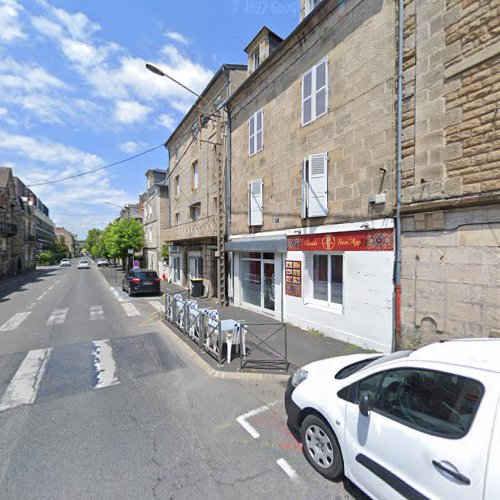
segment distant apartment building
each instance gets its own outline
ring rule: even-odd
[[[142,216],[142,221],[144,228],[143,266],[156,271],[161,277],[166,271],[166,264],[162,256],[162,252],[164,229],[168,224],[168,189],[165,182],[166,178],[166,171],[159,169],[151,169],[146,172],[147,186],[147,191],[141,196]]]
[[[395,109],[394,74],[396,57],[395,2],[388,0],[326,0],[319,2],[302,0],[302,21],[284,41],[265,27],[247,47],[249,76],[229,98],[227,105],[231,115],[230,237],[226,247],[231,256],[230,298],[233,304],[264,313],[281,320],[365,347],[387,352],[393,348],[394,295],[393,274],[394,262],[395,148]]]
[[[139,203],[133,204],[129,204],[125,205],[123,209],[121,209],[119,218],[132,218],[138,220],[142,220],[143,215],[142,204],[142,200],[140,200]]]
[[[496,0],[470,2],[465,0],[422,2],[415,0],[405,3],[404,73],[402,243],[402,346],[416,346],[441,339],[482,336],[500,337],[500,26],[500,2]]]
[[[216,73],[197,100],[167,141],[169,153],[169,168],[167,174],[169,193],[169,222],[165,232],[165,240],[169,245],[170,258],[169,280],[183,286],[189,286],[192,278],[203,279],[206,295],[218,295],[221,302],[225,302],[225,264],[224,241],[226,234],[226,177],[229,171],[228,141],[230,126],[224,106],[228,98],[246,77],[248,66],[224,64]]]
[[[22,267],[22,271],[36,268],[35,258],[37,253],[36,226],[35,211],[36,197],[32,191],[18,178],[14,177],[16,189],[16,194],[18,198],[21,210],[21,219],[19,235],[19,252],[21,257]]]
[[[66,245],[68,248],[69,253],[68,257],[74,257],[78,255],[78,249],[77,242],[74,235],[63,227],[55,227],[55,232],[56,236],[62,236]]]

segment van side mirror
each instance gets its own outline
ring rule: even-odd
[[[362,415],[366,417],[368,416],[371,409],[371,398],[369,394],[365,393],[360,399],[359,404],[359,410]]]

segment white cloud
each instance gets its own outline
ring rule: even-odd
[[[8,110],[6,108],[2,107],[0,107],[0,117],[5,116],[8,114]]]
[[[187,45],[190,43],[188,39],[186,37],[179,33],[174,31],[170,31],[165,34],[165,36],[171,40],[182,44]]]
[[[127,141],[127,142],[120,144],[119,149],[123,152],[128,154],[132,154],[136,153],[142,149],[144,148],[145,144],[141,142]]]
[[[102,165],[103,161],[99,156],[81,151],[76,148],[42,138],[36,138],[23,135],[10,134],[0,130],[0,150],[6,150],[34,161],[38,161],[50,165],[57,165],[64,166],[65,170],[59,173],[58,177],[72,174],[67,174],[64,172],[76,169],[81,170],[88,170]],[[46,175],[40,172],[40,175]],[[51,179],[50,175],[47,180]]]
[[[157,122],[168,130],[173,130],[174,128],[175,123],[174,119],[170,116],[166,114],[161,114],[158,118]]]
[[[22,30],[19,18],[19,13],[24,9],[16,0],[0,0],[0,42],[5,42],[7,43],[17,39],[22,39],[26,37]]]
[[[130,101],[120,100],[115,103],[116,109],[115,107],[114,117],[117,122],[124,124],[131,124],[136,122],[140,122],[144,120],[152,109],[152,108],[143,105],[135,101]]]

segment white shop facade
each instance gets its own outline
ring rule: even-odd
[[[307,330],[313,329],[325,335],[362,347],[390,353],[393,344],[394,287],[393,282],[394,258],[394,235],[392,219],[381,219],[375,221],[310,227],[291,230],[232,236],[226,247],[230,257],[229,297],[233,305],[270,315],[277,320],[287,322]]]

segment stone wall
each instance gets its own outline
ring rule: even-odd
[[[395,121],[394,117],[395,17],[394,2],[379,0],[337,2],[330,0],[319,5],[304,22],[294,38],[287,39],[249,79],[229,105],[232,113],[232,133],[231,234],[244,234],[257,229],[248,227],[248,182],[262,177],[264,190],[263,200],[264,224],[257,230],[266,231],[379,218],[393,213],[394,196]],[[328,217],[301,220],[301,169],[304,158],[311,154],[328,152]],[[325,56],[328,57],[329,112],[305,126],[301,126],[301,91],[302,75]],[[262,151],[250,157],[248,153],[248,121],[251,115],[262,108],[264,112],[264,138]],[[369,202],[370,196],[386,193],[386,204],[376,205]]]
[[[404,77],[403,156],[402,337],[402,346],[414,346],[440,339],[470,336],[500,336],[500,250],[500,115],[498,111],[500,96],[500,0],[408,0],[405,6],[405,72]]]

